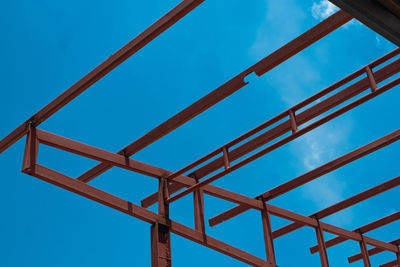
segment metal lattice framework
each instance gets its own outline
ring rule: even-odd
[[[64,106],[203,2],[202,0],[184,0],[174,8],[30,118],[0,141],[0,154],[23,136],[27,136],[22,171],[30,175],[105,205],[151,224],[151,245],[152,267],[171,266],[171,250],[170,233],[176,234],[253,266],[277,266],[273,240],[305,226],[315,228],[318,244],[310,249],[311,253],[320,253],[322,267],[329,266],[326,249],[350,239],[360,243],[360,253],[349,257],[349,263],[363,260],[365,266],[371,266],[369,257],[384,251],[391,251],[397,259],[380,266],[400,266],[400,239],[385,242],[368,237],[366,233],[400,219],[400,211],[351,231],[320,221],[324,218],[400,185],[400,177],[394,178],[308,216],[301,215],[267,203],[271,200],[377,150],[400,140],[400,129],[367,144],[253,198],[229,191],[210,183],[307,133],[400,84],[400,78],[390,79],[400,71],[400,49],[396,49],[301,102],[183,168],[174,172],[131,159],[132,155],[164,136],[246,85],[245,77],[252,73],[261,76],[296,54],[353,19],[349,14],[341,10],[326,19],[258,62],[116,153],[110,152],[38,129],[39,125]],[[264,233],[266,260],[253,255],[206,235],[203,197],[205,193],[237,204],[237,206],[208,220],[213,227],[250,209],[259,210]],[[91,186],[87,183],[112,167],[118,167],[159,179],[158,191],[142,200],[141,206],[132,203]],[[41,165],[37,164],[38,148],[40,144],[49,146],[102,162],[76,178],[72,178]],[[195,229],[190,228],[171,219],[169,215],[170,204],[176,200],[193,192]],[[271,227],[270,214],[292,221],[292,223],[273,231]],[[325,241],[323,232],[332,233],[338,237]],[[158,202],[158,214],[146,208]],[[374,246],[369,251],[367,245]]]

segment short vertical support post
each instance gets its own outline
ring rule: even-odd
[[[225,170],[229,168],[230,166],[229,152],[228,151],[226,147],[225,146],[222,148],[223,154],[224,164]]]
[[[157,222],[151,226],[151,257],[152,267],[172,267],[171,258],[171,248],[170,233],[170,229],[169,225],[165,225]],[[166,200],[169,196],[168,191],[168,183],[164,176],[159,178],[159,192],[158,190],[159,198],[159,215],[165,218],[167,223],[169,218],[169,206]]]
[[[195,229],[205,235],[205,227],[204,208],[204,203],[203,192],[201,189],[197,189],[193,192],[194,208],[194,215]]]
[[[265,199],[262,197],[259,199],[262,201],[263,205],[263,210],[261,210],[261,214],[263,229],[265,245],[267,260],[271,265],[276,266],[276,260],[275,256],[273,240],[271,222],[270,218],[270,214],[265,203]]]
[[[293,110],[291,109],[290,108],[289,113],[290,121],[292,132],[293,133],[297,132],[298,128],[297,127],[297,121],[296,116]]]
[[[318,244],[319,251],[321,262],[321,266],[324,267],[329,267],[329,265],[326,247],[323,231],[323,229],[318,218],[315,215],[314,218],[317,222],[316,232]]]
[[[28,130],[25,148],[23,162],[22,171],[29,174],[34,172],[37,160],[39,143],[36,134],[36,130],[32,125],[32,123],[27,124]]]
[[[378,90],[376,82],[371,69],[370,66],[365,67],[366,71],[370,84],[371,88],[371,92],[374,92]]]
[[[367,248],[366,243],[362,234],[360,230],[356,231],[359,233],[361,237],[361,241],[359,242],[362,256],[364,265],[366,267],[371,267],[371,265],[369,257]]]
[[[200,189],[196,189],[193,193],[194,209],[194,217],[195,229],[205,235],[205,227],[204,206],[204,196],[203,191],[200,187]],[[198,179],[197,178],[192,176],[196,181],[196,183],[198,183]]]

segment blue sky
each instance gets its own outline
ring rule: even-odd
[[[332,7],[319,1],[271,0],[235,1],[207,1],[163,34],[45,122],[39,128],[111,151],[117,151],[309,28],[332,11]],[[170,9],[180,1],[82,1],[17,0],[2,2],[0,29],[3,40],[0,44],[1,91],[0,111],[3,115],[0,133],[3,137]],[[0,267],[23,266],[150,266],[150,225],[24,174],[20,173],[24,139],[0,155],[2,183],[0,197],[2,212],[0,223]],[[251,78],[250,84],[159,141],[136,154],[132,158],[171,170],[177,170],[205,154],[390,51],[395,47],[361,24],[353,21],[260,78]],[[399,89],[395,88],[312,132],[219,180],[214,184],[250,196],[254,196],[339,156],[395,130],[399,127],[398,109]],[[272,201],[276,205],[307,215],[366,189],[398,176],[400,143],[387,147]],[[260,217],[256,211],[250,211],[207,231],[210,235],[261,257],[265,255]],[[350,230],[399,210],[398,197],[400,190],[396,188],[323,220]],[[157,188],[157,180],[124,170],[115,168],[95,179],[91,184],[137,204]],[[315,231],[309,227],[276,239],[276,253],[279,266],[319,266],[319,256],[310,254],[308,248],[316,243]],[[247,266],[242,263],[177,236],[172,236],[173,266]],[[42,146],[39,153],[39,163],[75,177],[94,165],[94,161]],[[349,241],[328,250],[331,266],[348,266],[346,257],[359,252],[359,244]],[[172,205],[171,218],[193,226],[191,199],[189,195]],[[211,218],[233,205],[223,201],[205,197],[206,217]],[[368,235],[386,241],[398,238],[400,223],[393,223]],[[395,258],[390,252],[371,257],[373,266]],[[273,229],[286,224],[284,220],[273,218]],[[351,266],[363,266],[360,262]]]

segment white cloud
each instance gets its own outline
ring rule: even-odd
[[[342,150],[336,148],[346,143],[348,134],[352,125],[342,123],[339,125],[327,125],[304,136],[303,142],[294,143],[292,147],[295,153],[300,155],[303,167],[303,170],[299,170],[303,173],[316,168],[329,161],[343,154]],[[334,204],[346,198],[344,194],[346,190],[346,183],[334,174],[327,174],[311,182],[304,185],[301,189],[303,197],[312,201],[318,209],[322,209]],[[348,209],[338,215],[329,217],[327,221],[339,226],[344,226],[352,222],[353,216],[352,209]]]
[[[311,7],[312,16],[316,19],[322,20],[328,17],[338,10],[338,8],[330,2],[327,0],[322,0],[318,3],[314,2],[312,8]]]
[[[375,37],[376,41],[376,46],[381,49],[389,51],[395,48],[396,48],[396,46],[386,39],[378,34],[377,33]]]
[[[302,22],[307,18],[307,14],[303,12],[300,6],[298,6],[294,0],[269,0],[265,1],[266,11],[265,16],[257,32],[256,40],[250,50],[251,55],[257,59],[264,57],[267,54],[280,47],[292,39],[301,34],[303,30],[301,26]]]
[[[282,0],[280,1],[266,1],[266,15],[257,32],[256,39],[249,52],[255,59],[259,59],[283,45],[300,34],[305,30],[302,26],[307,20],[308,16],[294,0]],[[314,55],[301,53],[280,66],[278,71],[271,71],[268,75],[268,82],[275,85],[282,99],[288,108],[319,90],[325,86],[318,70],[318,61],[314,61],[323,52],[320,48]],[[326,125],[315,130],[292,144],[291,148],[294,154],[298,155],[302,165],[298,169],[299,174],[315,168],[343,153],[337,149],[338,144],[346,144],[351,124],[338,126]],[[304,185],[301,189],[302,197],[312,201],[317,209],[322,209],[343,199],[346,186],[345,182],[335,175],[330,174]],[[324,0],[313,4],[312,15],[318,19],[323,19],[335,12],[337,8],[328,1]],[[350,223],[353,217],[352,210],[349,209],[335,216],[331,216],[328,221],[341,225]]]

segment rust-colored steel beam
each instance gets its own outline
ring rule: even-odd
[[[394,260],[389,262],[388,262],[384,264],[381,264],[380,267],[399,267],[400,265],[399,261],[398,260]]]
[[[169,226],[160,224],[155,222],[151,227],[151,267],[172,267],[171,250],[170,231]]]
[[[37,161],[39,144],[39,141],[37,137],[37,132],[35,128],[30,125],[28,127],[28,132],[26,140],[26,144],[25,147],[23,164],[22,168],[23,170],[27,170],[30,172],[35,170],[35,165]]]
[[[95,147],[72,140],[67,138],[44,131],[36,128],[36,134],[39,142],[52,147],[73,153],[96,160],[107,163],[129,170],[143,174],[148,176],[157,178],[169,174],[166,170],[132,159],[123,156],[118,154],[109,152]]]
[[[165,226],[169,226],[171,232],[186,238],[236,259],[254,266],[271,266],[265,261],[248,253],[206,235],[188,227],[168,219],[168,209],[167,205],[159,205],[159,215],[153,212],[98,189],[85,183],[35,163],[37,158],[35,152],[31,151],[37,151],[37,144],[43,142],[49,142],[49,136],[54,139],[54,135],[44,136],[43,134],[47,132],[32,128],[27,137],[27,146],[25,150],[24,159],[23,172],[40,179],[105,205],[152,224],[160,224]],[[70,140],[69,147],[65,144],[57,148],[68,149],[73,153],[80,149],[80,143]],[[159,192],[168,192],[168,188],[161,182],[162,178],[160,178],[159,188]],[[156,244],[155,247],[166,249],[168,244],[164,243],[162,244]],[[158,235],[157,228],[152,228],[153,237]],[[82,156],[93,157],[87,150]],[[166,254],[152,254],[155,258]],[[169,194],[163,193],[167,195],[159,199],[166,199]],[[63,140],[62,137],[56,136],[56,138]],[[25,161],[32,164],[25,165]],[[96,153],[97,149],[91,152]],[[34,167],[30,166],[34,163]],[[106,152],[112,154],[114,153]]]
[[[171,248],[171,239],[170,235],[171,233],[169,225],[165,225],[158,223],[154,223],[151,227],[151,257],[152,267],[172,267]],[[168,191],[167,182],[164,176],[159,178],[159,199],[158,214],[164,218],[169,222],[169,205],[165,201],[168,197]]]
[[[36,162],[37,152],[39,143],[47,145],[86,157],[96,160],[107,162],[110,164],[133,171],[141,173],[154,177],[163,177],[167,174],[171,174],[172,172],[147,164],[128,158],[123,157],[123,156],[100,149],[60,136],[35,128],[31,128],[31,130],[27,136],[27,147],[26,145],[23,169],[27,172],[28,168],[33,170]],[[210,195],[230,200],[233,193],[227,190],[210,185],[204,187],[201,191]],[[182,175],[176,178],[175,182],[178,182],[188,187],[194,184],[196,180]],[[36,151],[33,154],[32,151]]]
[[[400,219],[400,211],[394,213],[384,217],[380,219],[365,225],[353,230],[355,232],[360,231],[358,232],[364,233],[363,234],[379,228],[386,225],[396,221]],[[346,241],[347,240],[339,237],[336,237],[331,239],[326,242],[326,247],[328,248]],[[319,249],[318,250],[318,246],[313,246],[310,250],[312,254],[317,253]]]
[[[150,211],[125,200],[96,188],[86,184],[38,164],[36,164],[36,168],[33,172],[29,170],[23,170],[23,172],[67,190],[85,197],[122,212],[139,219],[149,223],[162,222],[160,223],[167,224],[166,220],[162,217]]]
[[[364,237],[360,232],[361,239],[360,243],[359,241],[362,256],[364,265],[366,267],[371,267],[371,265],[369,257],[367,250],[367,245],[365,241]]]
[[[285,137],[273,144],[252,155],[224,170],[204,180],[181,192],[169,198],[168,202],[172,202],[192,192],[196,189],[208,184],[245,165],[258,158],[301,136],[322,125],[366,101],[363,96],[349,104],[339,109],[309,125],[299,130],[293,131],[291,135]],[[370,87],[367,77],[328,98],[316,104],[298,115],[298,124],[304,123],[316,117],[315,112],[323,113],[330,109],[339,105]],[[278,137],[291,130],[291,119],[280,124],[240,146],[230,152],[230,158],[235,159],[241,157],[260,146]],[[394,62],[377,71],[375,75],[377,80],[381,81],[400,71],[400,58]],[[216,170],[209,165],[218,164],[218,158],[193,173],[198,179],[204,176],[200,170],[207,169],[206,174]],[[375,89],[371,94],[380,91]],[[396,80],[398,85],[400,80]],[[341,97],[342,101],[338,101]],[[309,120],[306,116],[310,116]]]
[[[275,252],[272,234],[272,229],[270,217],[270,214],[265,204],[265,201],[261,200],[263,206],[263,210],[261,212],[261,216],[263,228],[265,247],[266,251],[267,261],[273,265],[274,266],[276,266],[276,261]]]
[[[394,222],[400,220],[400,211],[399,211],[375,221],[358,228],[353,230],[353,232],[364,234],[371,231],[379,228],[386,225]],[[348,240],[345,238],[340,237],[336,237],[326,241],[326,247],[328,248],[341,243]],[[315,253],[319,251],[319,248],[312,247],[311,253]],[[360,254],[361,256],[360,260],[361,258],[362,260],[362,255]]]
[[[34,173],[29,173],[30,175],[90,199],[139,219],[152,224],[156,223],[160,223],[164,225],[169,225],[171,232],[222,253],[245,263],[256,266],[272,266],[263,260],[250,254],[211,237],[207,236],[205,240],[203,234],[198,232],[197,231],[172,220],[167,220],[163,217],[153,212],[132,203],[110,194],[96,188],[80,181],[69,177],[40,165],[36,165],[36,169]]]
[[[318,226],[317,220],[303,215],[298,214],[288,210],[280,208],[276,206],[266,203],[262,204],[262,201],[244,196],[240,194],[227,191],[230,193],[226,193],[226,192],[214,195],[214,196],[246,206],[252,209],[255,209],[261,211],[265,209],[271,214],[288,220],[294,221],[303,225],[315,228]],[[361,241],[361,236],[358,234],[323,222],[319,222],[324,231],[353,240],[359,242]],[[376,244],[383,249],[394,252],[396,252],[396,246],[371,238],[364,236],[365,242],[376,247],[375,243]]]
[[[196,190],[194,193],[193,197],[194,207],[194,217],[195,229],[201,233],[205,233],[205,224],[204,207],[204,203],[203,190]]]
[[[323,267],[329,267],[329,263],[327,253],[323,231],[323,229],[318,219],[317,220],[318,224],[316,228],[315,227],[316,231],[317,239],[319,250],[321,251],[320,255],[321,265]]]
[[[289,116],[291,120],[292,131],[297,131],[297,120],[295,116],[294,111],[299,110],[328,94],[349,82],[353,80],[362,75],[365,71],[366,67],[374,68],[396,56],[400,53],[400,49],[394,49],[394,50],[385,55],[378,59],[372,62],[368,65],[358,70],[350,75],[319,92],[297,104],[285,111],[269,120],[237,138],[217,149],[207,155],[192,163],[178,171],[168,176],[168,179],[173,179],[178,176],[188,171],[201,164],[222,152],[223,150],[233,146],[241,142],[254,135],[275,123]]]
[[[191,119],[232,94],[243,87],[247,84],[244,79],[247,75],[253,72],[259,77],[296,54],[346,23],[353,18],[343,11],[339,11],[329,17],[284,46],[274,52],[257,63],[247,69],[213,91],[186,108],[141,137],[118,152],[120,154],[124,153],[129,156],[134,154],[185,123]],[[79,180],[87,182],[104,172],[112,167],[112,166],[105,163],[101,163],[78,177]]]
[[[319,252],[322,266],[329,267],[327,248],[347,240],[353,240],[360,244],[361,253],[348,257],[355,261],[363,258],[364,266],[371,266],[369,256],[386,250],[396,254],[397,260],[383,266],[395,266],[400,264],[400,251],[396,240],[389,243],[365,236],[365,233],[400,219],[400,211],[351,231],[323,222],[323,218],[385,191],[400,185],[400,176],[358,194],[309,216],[305,216],[267,203],[270,200],[392,143],[400,139],[400,129],[355,150],[264,193],[253,199],[209,184],[210,183],[309,132],[400,84],[400,76],[379,87],[377,86],[400,71],[400,58],[391,60],[400,53],[400,48],[396,49],[310,97],[176,172],[172,172],[129,158],[137,152],[151,144],[248,84],[244,78],[251,73],[261,76],[352,19],[346,12],[340,10],[301,35],[239,74],[121,150],[113,153],[35,128],[64,106],[203,2],[205,0],[184,0],[161,18],[106,60],[0,141],[0,154],[27,133],[22,170],[25,173],[122,212],[151,224],[151,263],[153,267],[171,267],[171,232],[250,265],[264,267],[276,267],[276,262],[273,239],[304,226],[316,229],[318,245],[311,248],[312,253]],[[211,226],[233,217],[249,209],[254,209],[261,213],[267,261],[206,235],[203,194],[208,194],[239,205],[209,220]],[[158,191],[143,200],[141,207],[87,184],[91,180],[115,166],[156,178],[159,182]],[[40,143],[102,162],[75,179],[36,163]],[[193,192],[195,229],[193,229],[172,220],[169,215],[170,203]],[[271,226],[270,214],[294,222],[273,232]],[[144,208],[158,202],[158,214]],[[324,232],[338,236],[325,242]],[[367,251],[367,245],[375,246]],[[363,94],[370,87],[370,93]]]
[[[319,167],[278,186],[256,197],[263,197],[267,201],[277,197],[311,181],[321,176],[331,172],[347,164],[352,162],[377,150],[399,140],[400,138],[400,129],[399,129],[366,145],[354,150]],[[214,217],[209,220],[210,225],[214,226],[220,223],[236,216],[248,210],[250,208],[243,206],[237,206]]]
[[[263,155],[296,138],[359,105],[388,90],[399,84],[400,80],[396,79],[383,86],[378,90],[367,95],[363,96],[342,108],[335,111],[314,123],[315,128],[310,125],[302,129],[295,132],[291,135],[282,139],[262,150],[231,166],[227,169],[209,178],[206,183],[204,180],[195,186],[200,187],[237,169]],[[309,108],[300,113],[297,117],[298,125],[303,124],[343,103],[349,99],[369,88],[369,82],[367,77],[359,81]],[[365,69],[363,68],[358,71],[311,97],[299,104],[280,114],[238,138],[205,156],[189,166],[194,167],[221,152],[223,147],[227,147],[232,146],[276,122],[277,122],[288,116],[290,111],[295,109],[299,109],[315,101],[333,90],[365,73]],[[230,151],[229,156],[231,161],[235,160],[263,145],[283,135],[291,130],[290,119],[289,119],[250,140]],[[194,176],[199,179],[210,173],[215,171],[224,166],[224,162],[223,157],[219,157],[193,172]],[[400,71],[400,58],[377,71],[375,75],[377,80],[380,82],[385,79]],[[382,58],[370,64],[375,66],[391,58],[399,53],[398,48]],[[146,206],[153,204],[157,201],[157,195],[153,194],[142,201]],[[188,170],[188,166],[167,177],[171,182],[177,174],[179,175]],[[170,189],[171,194],[182,188],[182,185],[172,185]],[[190,190],[196,189],[192,187]],[[174,199],[178,197],[174,196]]]
[[[310,215],[310,217],[315,216],[320,219],[324,218],[347,208],[363,201],[400,185],[400,176],[399,176],[367,190],[346,199]],[[275,231],[274,236],[276,238],[295,230],[299,229],[301,226],[294,224],[290,224],[280,228]],[[312,254],[318,251],[318,249],[315,245],[311,250]],[[327,245],[328,248],[332,245]]]
[[[205,0],[184,0],[137,36],[95,68],[70,87],[55,99],[40,110],[19,126],[13,131],[0,141],[0,153],[1,153],[25,135],[28,129],[27,125],[32,124],[36,127],[68,103],[119,65],[146,45],[170,27],[203,2]]]
[[[227,245],[208,236],[205,239],[205,234],[189,228],[145,209],[100,190],[80,181],[69,177],[40,165],[36,165],[35,168],[24,169],[23,171],[33,176],[66,189],[108,206],[121,211],[150,223],[160,223],[170,227],[170,231],[177,234],[221,252],[232,257],[255,266],[273,266],[268,263],[258,258],[247,253]],[[318,227],[318,222],[314,219],[279,208],[266,203],[262,204],[261,201],[248,198],[232,192],[231,197],[235,199],[235,202],[243,203],[259,210],[267,209],[270,213],[280,217],[298,222],[313,227]],[[357,241],[361,241],[360,236],[351,232],[332,225],[320,222],[320,226],[326,231],[341,236]],[[389,251],[396,252],[397,247],[393,245],[374,239],[367,237],[363,237],[366,243]],[[32,162],[31,153],[25,153],[24,158],[24,162]],[[27,152],[31,150],[35,149],[35,142],[27,142],[31,147],[26,149]],[[167,196],[159,198],[164,200]],[[28,136],[28,140],[33,138]],[[164,190],[159,190],[159,192],[164,192]],[[188,231],[191,235],[187,235]],[[201,240],[198,239],[201,235]]]
[[[353,256],[348,257],[348,261],[349,263],[353,263],[357,261],[362,260],[362,256],[360,252],[359,254],[351,255]],[[371,256],[375,255],[384,251],[384,250],[374,247],[376,248],[369,249],[368,251],[368,255]],[[400,244],[400,238],[395,240],[388,242],[396,245],[396,244]]]
[[[262,204],[262,201],[244,196],[238,193],[230,192],[230,195],[222,195],[221,198],[230,201],[244,205],[250,208],[262,211],[262,210],[266,209],[270,214],[289,220],[296,222],[305,226],[316,228],[318,225],[318,220],[302,215],[293,212],[267,203]],[[319,221],[320,226],[324,231],[353,240],[359,242],[362,240],[360,234],[350,231]],[[374,239],[364,236],[365,243],[372,245],[377,244],[382,248],[389,251],[396,252],[396,246]]]

